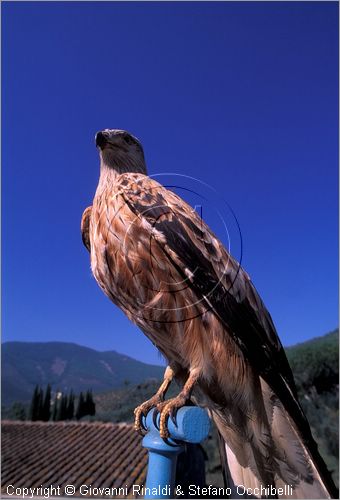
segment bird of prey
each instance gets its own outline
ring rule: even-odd
[[[292,373],[272,320],[248,275],[194,210],[184,200],[148,176],[142,146],[139,140],[126,131],[105,129],[95,135],[100,158],[100,178],[92,205],[84,211],[81,224],[83,242],[89,251],[93,275],[103,291],[145,334],[168,361],[162,385],[154,396],[135,410],[135,425],[137,430],[143,430],[143,415],[156,406],[160,414],[160,433],[162,438],[168,439],[167,420],[175,417],[177,410],[191,400],[208,409],[219,431],[223,444],[221,452],[227,484],[233,487],[236,499],[243,496],[234,489],[240,485],[249,488],[247,496],[267,498],[273,495],[263,488],[271,486],[276,488],[275,498],[337,498],[337,491],[313,438],[307,421],[299,403]],[[174,378],[182,388],[176,398],[165,400],[166,391]]]

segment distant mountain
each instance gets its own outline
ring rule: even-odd
[[[44,387],[50,382],[53,390],[68,391],[72,388],[75,392],[88,389],[92,389],[96,393],[119,387],[127,383],[135,384],[152,379],[161,379],[164,371],[162,367],[143,363],[113,351],[101,352],[72,343],[54,342],[41,343],[33,342],[7,342],[2,345],[2,405],[8,405],[16,401],[26,402],[30,401],[35,385],[39,384]]]

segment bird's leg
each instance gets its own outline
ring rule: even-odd
[[[134,427],[136,431],[142,434],[145,430],[142,419],[144,415],[146,417],[150,409],[157,406],[160,403],[164,401],[164,398],[174,376],[174,370],[168,365],[165,371],[163,382],[154,396],[139,406],[134,410],[135,420]]]
[[[192,371],[189,376],[182,390],[178,395],[178,396],[169,400],[161,402],[157,404],[157,409],[160,414],[160,423],[159,427],[160,435],[163,439],[169,439],[169,432],[167,427],[167,423],[170,416],[174,423],[176,423],[176,416],[178,409],[184,406],[190,399],[193,388],[197,381],[199,376],[197,371]]]

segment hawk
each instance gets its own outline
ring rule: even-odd
[[[141,329],[167,360],[164,381],[155,395],[135,410],[135,428],[143,432],[143,415],[156,406],[160,414],[160,433],[162,438],[168,439],[167,421],[170,417],[175,419],[177,410],[191,400],[208,409],[219,431],[222,440],[221,453],[227,483],[234,488],[241,484],[262,498],[268,496],[261,487],[275,486],[279,498],[337,498],[337,491],[313,438],[307,421],[299,403],[292,373],[271,317],[247,274],[195,211],[184,200],[148,176],[142,146],[138,139],[126,131],[105,129],[95,135],[100,158],[100,177],[92,205],[84,211],[81,223],[82,239],[90,254],[92,272],[103,292]],[[165,400],[166,391],[174,378],[182,388],[176,398]]]

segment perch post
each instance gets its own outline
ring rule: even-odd
[[[145,426],[147,429],[147,433],[144,438],[142,444],[149,452],[149,456],[147,476],[145,485],[146,491],[144,498],[174,498],[175,493],[174,490],[176,478],[176,466],[178,454],[184,450],[185,443],[200,443],[208,436],[210,427],[210,420],[206,411],[201,408],[194,406],[180,408],[177,414],[177,427],[170,418],[168,421],[168,428],[170,435],[168,442],[165,442],[160,436],[158,428],[153,424],[153,414],[156,410],[152,409],[148,414],[145,420]],[[157,425],[159,425],[159,413],[157,416]]]

